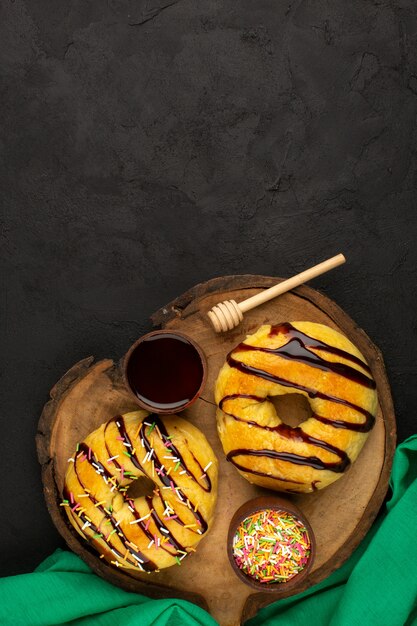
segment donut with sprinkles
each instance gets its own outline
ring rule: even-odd
[[[64,508],[73,527],[103,558],[115,567],[151,573],[173,565],[181,565],[183,560],[209,531],[213,521],[217,490],[218,461],[203,432],[179,416],[160,416],[142,411],[135,411],[114,417],[90,434],[79,444],[73,456],[69,458],[61,504]],[[153,481],[153,492],[139,497],[130,496],[131,486],[142,476]]]

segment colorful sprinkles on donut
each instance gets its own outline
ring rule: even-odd
[[[239,525],[233,538],[233,557],[240,570],[258,582],[267,584],[287,582],[303,570],[309,561],[311,550],[311,542],[306,528],[301,521],[286,511],[270,509],[266,509],[257,512],[245,518]]]

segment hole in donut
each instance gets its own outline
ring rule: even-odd
[[[143,496],[151,495],[155,487],[154,482],[150,479],[144,476],[142,476],[135,480],[130,484],[126,493],[127,497],[133,499]]]
[[[297,427],[312,416],[312,412],[308,400],[304,395],[298,393],[288,394],[268,397],[274,406],[278,416],[284,423],[292,427]]]

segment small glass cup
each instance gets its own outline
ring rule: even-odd
[[[141,337],[132,345],[124,357],[123,366],[123,375],[125,384],[128,390],[140,407],[152,413],[163,414],[177,413],[189,407],[198,399],[205,385],[207,374],[207,364],[205,356],[199,345],[191,338],[180,332],[168,330],[156,330]]]

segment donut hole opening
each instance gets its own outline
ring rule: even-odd
[[[296,427],[311,417],[313,413],[307,399],[303,394],[296,393],[268,397],[274,406],[278,417],[286,424],[292,427]]]
[[[155,485],[153,481],[147,477],[141,476],[130,484],[126,493],[126,496],[131,499],[134,499],[139,497],[144,496],[152,495]]]

